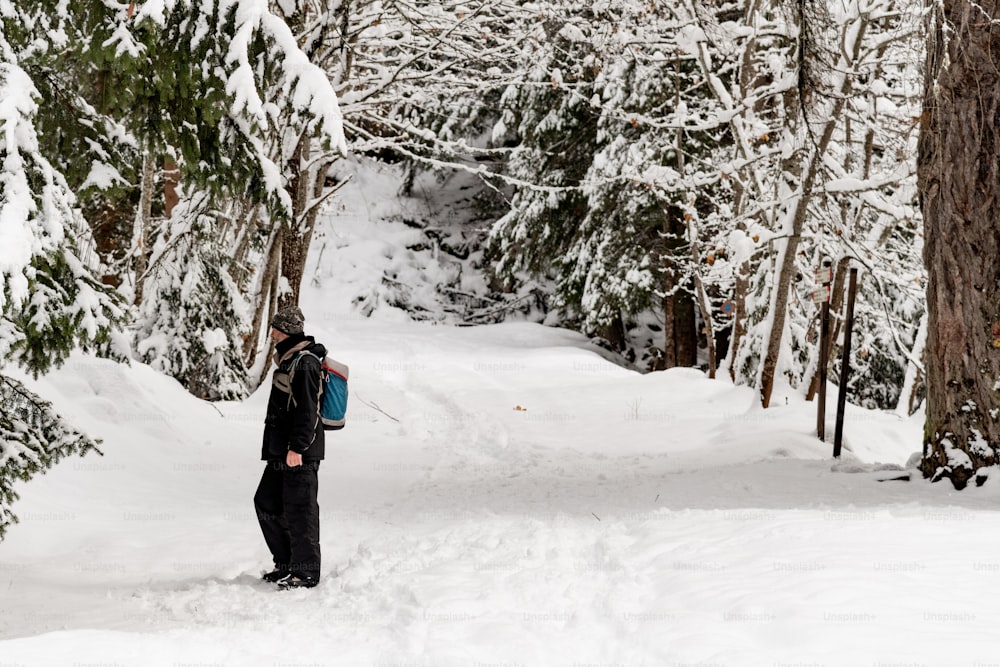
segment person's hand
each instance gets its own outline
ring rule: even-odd
[[[288,467],[297,467],[302,465],[302,455],[291,450],[288,450],[286,458],[286,463]]]

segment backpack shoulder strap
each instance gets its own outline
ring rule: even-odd
[[[308,354],[314,358],[318,358],[316,354],[303,350],[296,354],[292,361],[288,375],[288,379],[289,395],[288,406],[297,405],[292,391],[292,381],[298,365],[303,356]]]
[[[298,364],[304,355],[308,355],[316,359],[320,365],[320,372],[323,373],[323,359],[311,351],[306,350],[302,350],[294,357],[289,373],[289,397],[288,406],[297,405],[292,390],[292,380]],[[317,405],[318,407],[324,388],[324,383],[321,375],[321,380],[319,383],[319,390],[317,396]]]
[[[323,359],[314,353],[306,350],[302,350],[293,358],[289,373],[289,384],[291,384],[291,379],[295,372],[300,360],[307,355],[312,357],[318,361],[322,371]]]

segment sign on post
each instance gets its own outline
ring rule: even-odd
[[[815,270],[814,274],[816,287],[813,292],[813,302],[818,303],[829,302],[833,275],[833,263],[831,258],[827,257],[821,261],[820,267]]]

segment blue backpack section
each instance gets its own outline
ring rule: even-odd
[[[349,369],[347,365],[327,357],[321,359],[316,355],[309,352],[302,352],[296,359],[293,369],[302,355],[308,354],[320,361],[322,372],[320,398],[319,396],[320,416],[324,430],[341,430],[346,424],[346,413],[348,398],[348,385]]]

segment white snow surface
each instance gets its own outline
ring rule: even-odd
[[[258,460],[268,384],[243,403],[208,404],[191,397],[175,381],[139,364],[127,366],[76,353],[62,370],[29,384],[73,423],[103,440],[104,457],[74,458],[17,487],[20,522],[0,545],[0,664],[9,665],[594,665],[976,665],[995,661],[996,600],[1000,594],[1000,520],[995,483],[958,492],[901,467],[920,445],[922,420],[847,406],[843,463],[815,435],[815,407],[789,391],[761,410],[752,390],[687,368],[641,376],[610,363],[578,333],[521,322],[474,328],[416,323],[401,317],[356,315],[349,297],[380,262],[396,263],[401,255],[390,234],[348,204],[326,222],[329,242],[302,296],[307,330],[352,368],[348,428],[327,435],[327,459],[319,472],[324,580],[313,590],[279,592],[258,579],[270,562],[251,504],[263,464]],[[836,387],[830,387],[827,432],[834,433]]]

